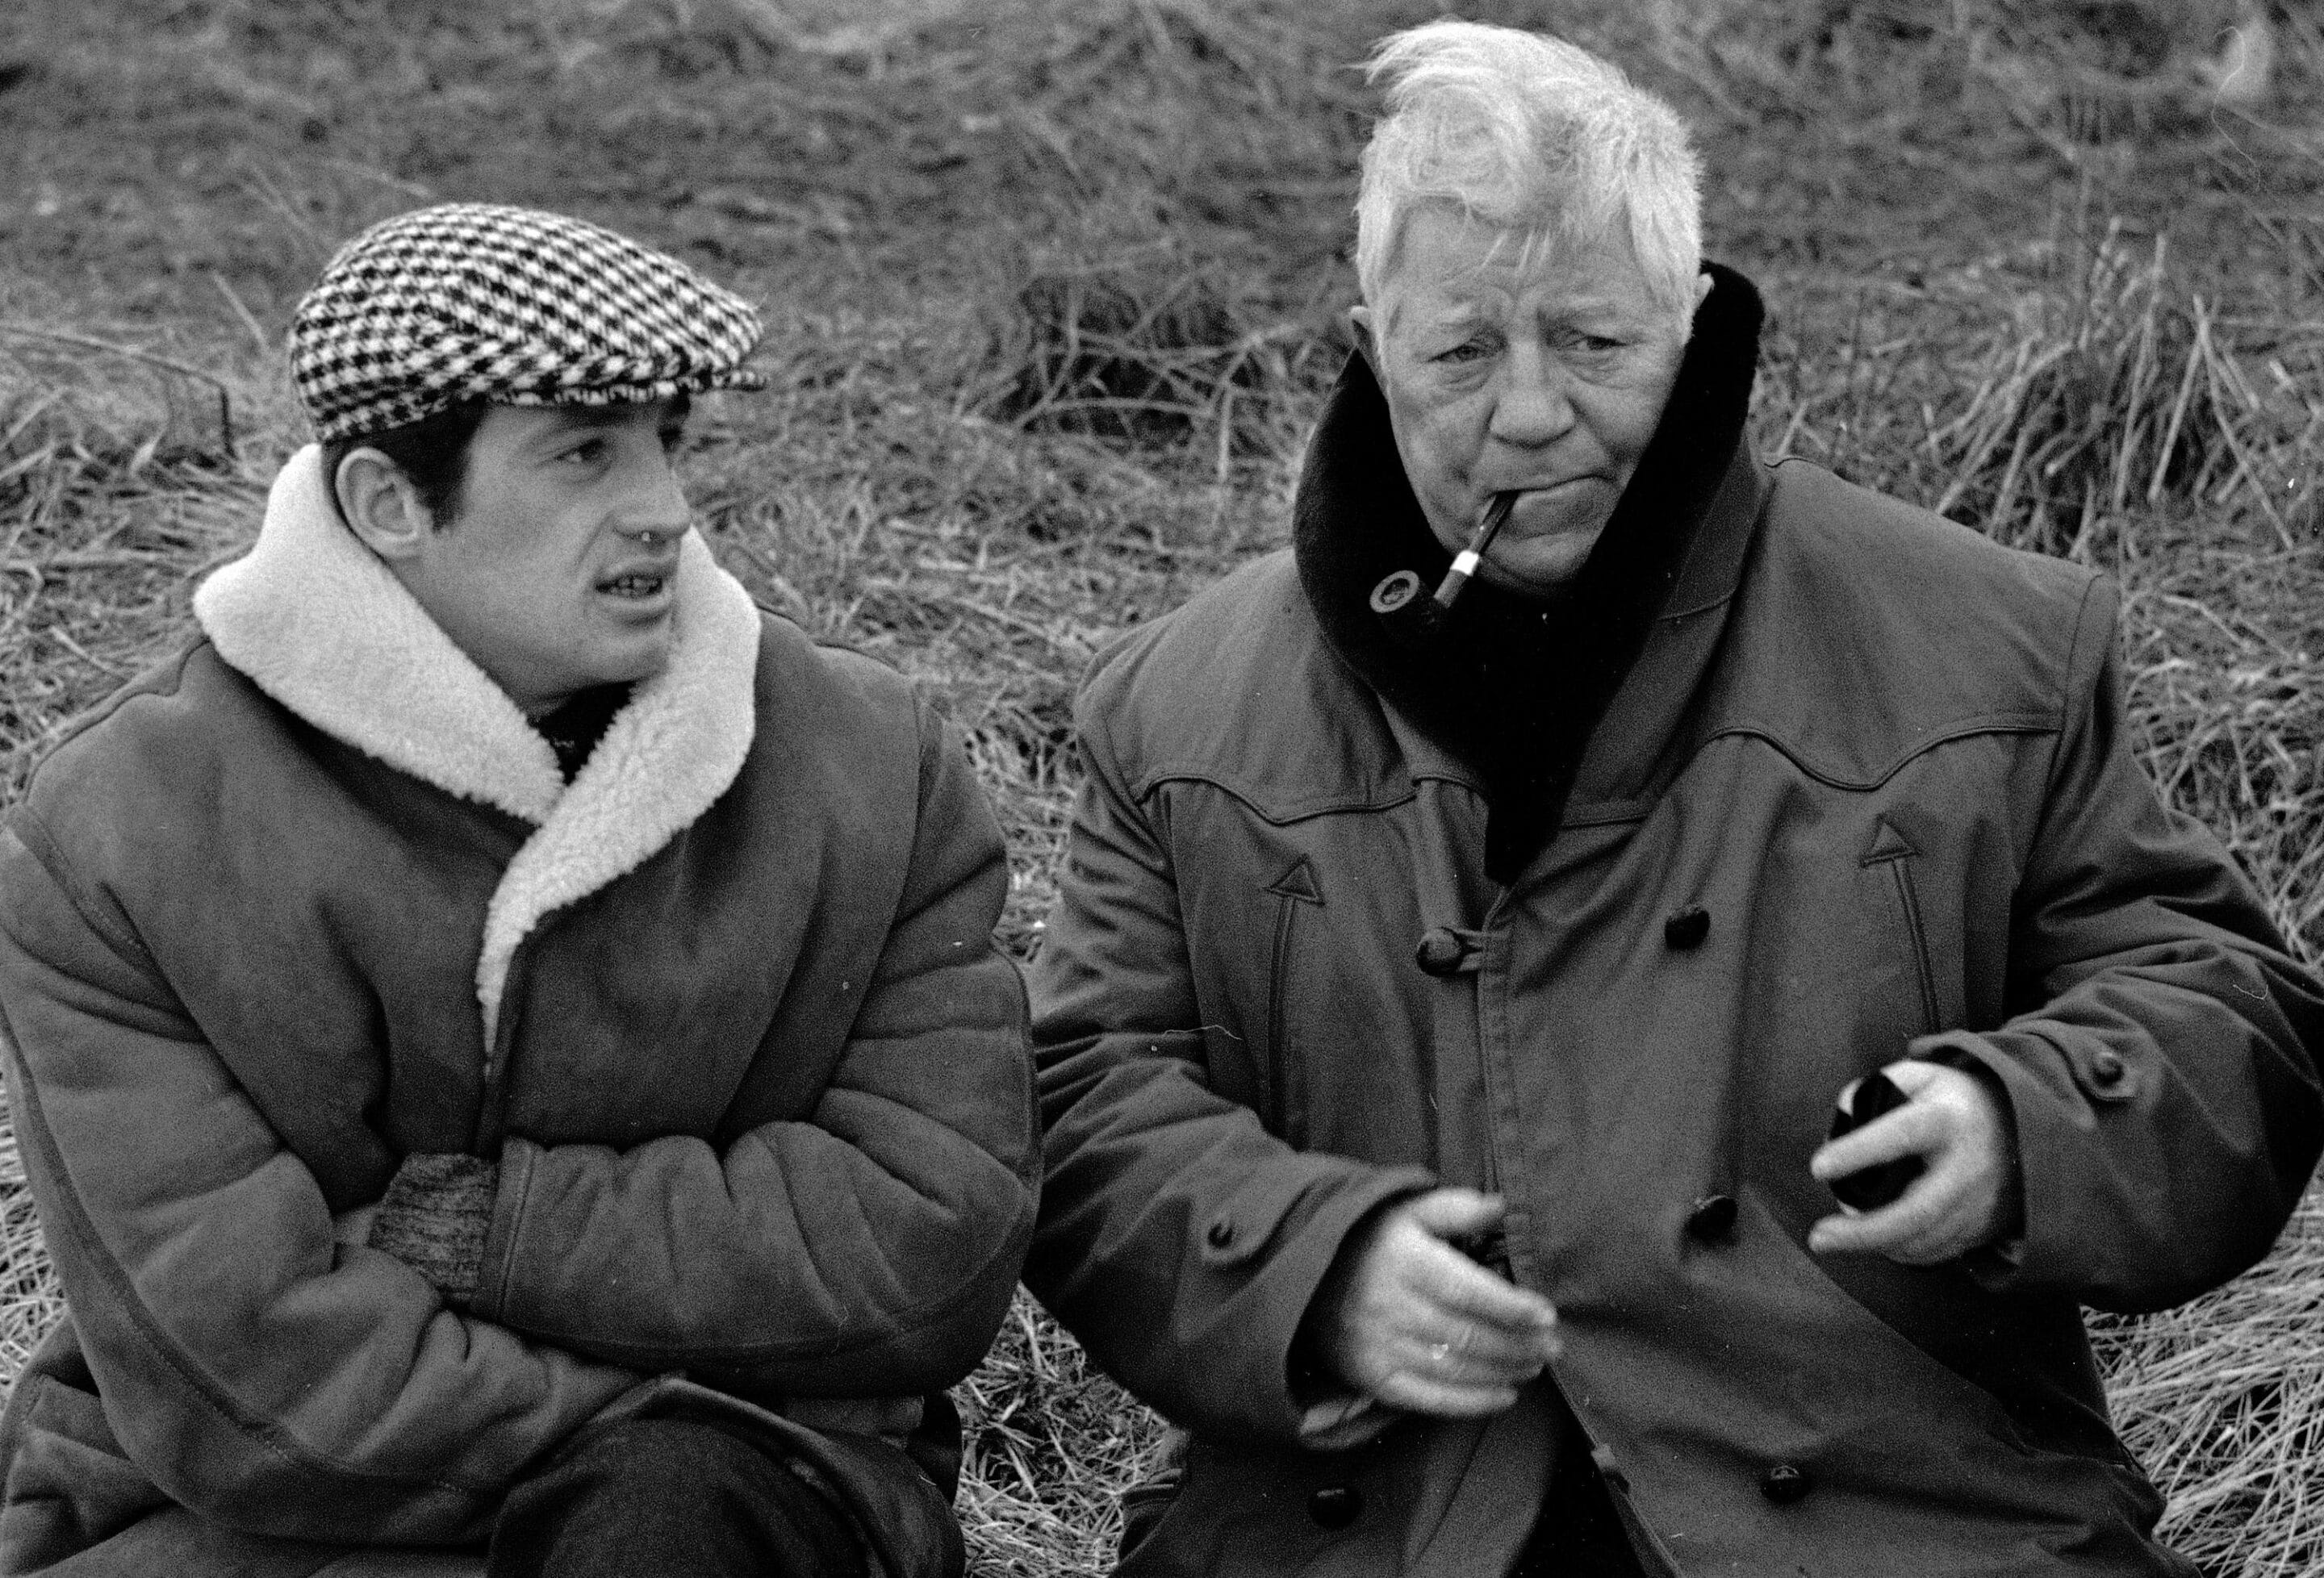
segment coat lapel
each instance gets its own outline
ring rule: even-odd
[[[492,894],[475,981],[489,1048],[513,953],[545,917],[636,869],[700,817],[734,781],[752,741],[760,617],[750,597],[691,532],[680,546],[673,650],[664,671],[638,686],[569,788],[563,783],[552,750],[505,693],[447,638],[388,570],[340,522],[325,491],[318,450],[310,446],[290,459],[273,486],[258,543],[249,555],[213,573],[194,596],[195,615],[220,656],[289,711],[337,739],[447,793],[492,806],[536,824]]]
[[[325,733],[439,788],[539,824],[546,821],[564,788],[553,752],[509,697],[446,636],[389,571],[342,523],[325,489],[319,450],[311,445],[291,457],[273,483],[259,539],[250,554],[209,575],[194,595],[194,614],[220,656],[272,698]]]
[[[754,738],[756,664],[761,629],[760,615],[747,592],[715,564],[698,534],[689,533],[682,545],[678,589],[677,639],[668,667],[635,691],[543,825],[513,858],[491,901],[476,980],[490,1046],[509,965],[517,948],[543,917],[589,895],[644,863],[707,811],[735,780]]]

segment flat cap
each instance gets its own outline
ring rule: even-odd
[[[644,402],[715,389],[763,388],[764,377],[740,365],[762,334],[758,315],[746,302],[675,260],[599,226],[567,216],[498,205],[451,204],[414,210],[374,225],[341,249],[295,311],[289,339],[292,381],[322,442],[387,431],[472,399],[525,406]]]

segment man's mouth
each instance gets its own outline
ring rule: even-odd
[[[1595,484],[1602,481],[1593,473],[1585,473],[1576,476],[1544,482],[1517,489],[1512,526],[1523,528],[1537,528],[1545,513],[1562,516]]]
[[[597,591],[622,599],[642,601],[658,596],[671,583],[671,573],[666,571],[630,570],[600,580],[596,584]]]
[[[1575,485],[1597,480],[1594,473],[1584,472],[1571,476],[1536,481],[1502,491],[1514,491],[1520,505],[1527,497],[1536,494],[1554,492]]]

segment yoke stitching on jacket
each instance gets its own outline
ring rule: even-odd
[[[1770,726],[1748,720],[1722,726],[1707,734],[1697,751],[1721,738],[1756,738],[1766,743],[1808,776],[1830,787],[1854,792],[1867,792],[1881,788],[1917,758],[1941,746],[1982,735],[2056,735],[2062,730],[2061,721],[2024,713],[1997,713],[1966,719],[1913,746],[1869,779],[1852,779],[1810,761],[1803,749]]]
[[[59,1182],[60,1202],[93,1249],[89,1262],[125,1312],[136,1335],[188,1387],[194,1399],[264,1451],[297,1469],[389,1486],[408,1486],[444,1491],[478,1502],[489,1499],[489,1488],[447,1477],[410,1476],[347,1464],[300,1441],[282,1422],[257,1416],[216,1383],[167,1337],[97,1232],[56,1145],[29,1063],[4,1009],[0,1009],[0,1034],[5,1035],[22,1073],[21,1092],[29,1130]]]
[[[1705,735],[1693,755],[1720,738],[1756,738],[1766,742],[1811,778],[1835,788],[1863,793],[1881,787],[1918,757],[1941,746],[1980,735],[2060,735],[2063,726],[2059,720],[2022,712],[1973,715],[1909,748],[1870,779],[1853,779],[1818,765],[1774,726],[1747,720],[1720,726]],[[1468,779],[1449,774],[1415,775],[1402,793],[1379,796],[1312,797],[1278,806],[1268,805],[1254,792],[1226,775],[1204,767],[1170,766],[1153,770],[1133,797],[1141,803],[1169,783],[1198,782],[1226,793],[1272,825],[1283,825],[1326,815],[1390,811],[1416,800],[1421,782],[1442,782],[1478,790]],[[1563,826],[1597,825],[1642,818],[1651,808],[1650,802],[1623,801],[1584,809],[1591,812],[1586,822],[1569,818]]]
[[[1271,824],[1281,825],[1330,814],[1389,810],[1416,800],[1421,781],[1450,782],[1475,788],[1464,779],[1449,775],[1414,775],[1400,793],[1379,796],[1311,796],[1272,808],[1255,792],[1224,774],[1199,766],[1170,766],[1151,770],[1132,796],[1141,805],[1167,783],[1199,781],[1231,795]]]

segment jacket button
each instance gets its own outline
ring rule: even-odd
[[[1207,1226],[1204,1236],[1207,1243],[1213,1249],[1224,1250],[1232,1244],[1236,1233],[1235,1225],[1231,1218],[1222,1217],[1213,1220]]]
[[[2120,1082],[2128,1072],[2128,1065],[2119,1053],[2110,1049],[2099,1049],[2090,1058],[2089,1071],[2092,1078],[2100,1085],[2112,1086]]]
[[[1363,1509],[1363,1498],[1360,1491],[1352,1486],[1327,1486],[1313,1492],[1308,1500],[1308,1512],[1313,1521],[1324,1529],[1336,1531],[1347,1528],[1360,1517]]]
[[[1812,1487],[1811,1479],[1803,1470],[1789,1463],[1781,1463],[1769,1468],[1760,1481],[1761,1493],[1771,1502],[1777,1505],[1793,1505],[1807,1496]]]
[[[1731,1197],[1722,1194],[1711,1194],[1694,1200],[1686,1222],[1686,1232],[1697,1241],[1707,1244],[1721,1243],[1729,1239],[1734,1231],[1738,1213],[1738,1204]]]
[[[1468,947],[1455,931],[1448,928],[1436,926],[1424,933],[1415,950],[1415,958],[1420,968],[1431,977],[1444,977],[1458,973],[1468,954]]]
[[[1711,927],[1711,918],[1707,911],[1699,906],[1692,906],[1671,915],[1665,922],[1664,933],[1666,945],[1673,950],[1689,950],[1698,947],[1706,938]]]

